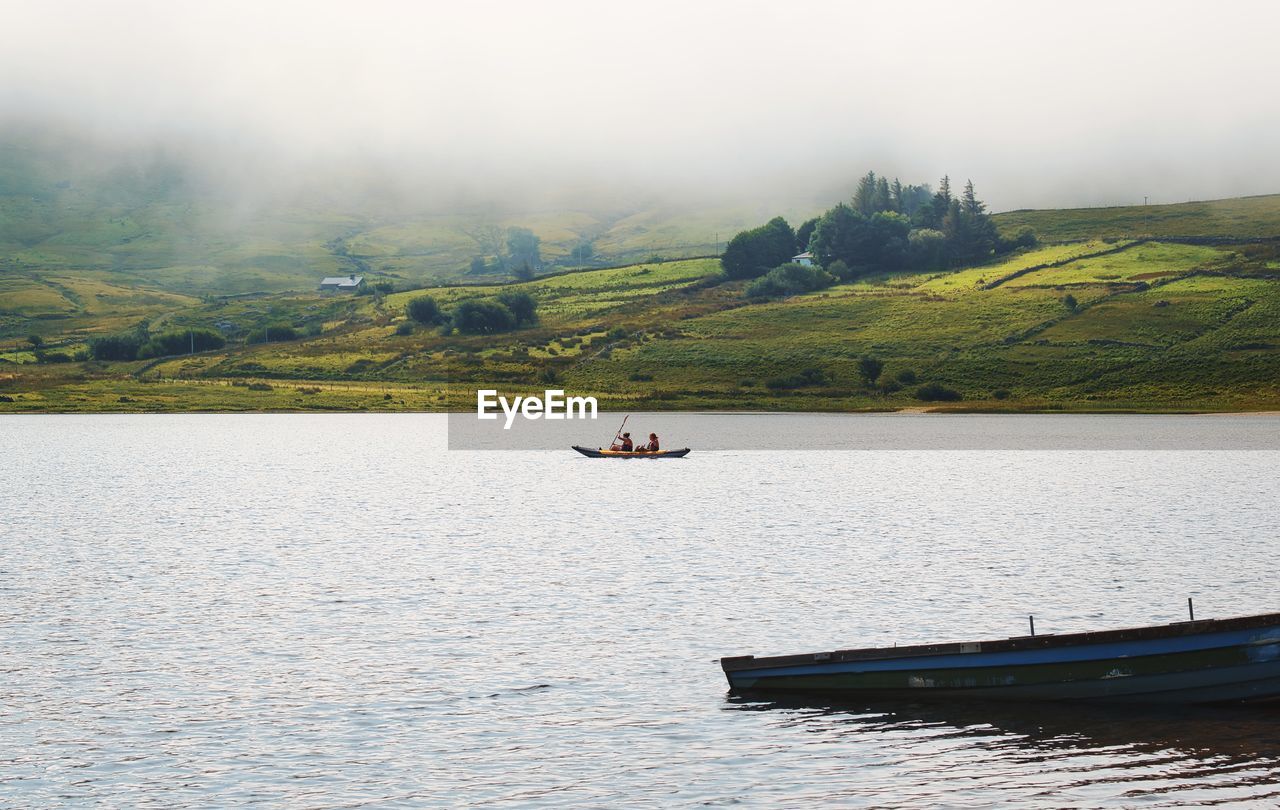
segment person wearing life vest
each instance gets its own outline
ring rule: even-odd
[[[612,450],[627,452],[633,451],[633,443],[630,437],[630,433],[628,432],[622,434],[620,442],[616,441],[610,448]]]
[[[640,449],[649,452],[660,452],[660,446],[658,437],[656,433],[649,433],[649,442]]]

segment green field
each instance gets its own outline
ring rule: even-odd
[[[1053,241],[1104,238],[1190,238],[1201,237],[1228,239],[1275,238],[1280,220],[1280,194],[1162,205],[1131,206],[1049,210],[1023,210],[997,214],[996,220],[1002,230],[1013,232],[1022,227],[1032,227],[1043,240]]]
[[[321,262],[298,274],[307,252],[293,253],[287,243],[216,242],[177,265],[111,268],[76,263],[121,247],[94,227],[80,241],[49,236],[6,255],[0,268],[0,411],[347,410],[437,410],[473,407],[476,387],[496,387],[516,393],[554,386],[599,397],[604,407],[863,410],[918,408],[1001,410],[1156,411],[1280,409],[1280,217],[1280,196],[1172,206],[1011,213],[997,217],[1001,227],[1043,227],[1043,246],[979,266],[928,275],[874,277],[783,300],[747,300],[742,283],[724,280],[717,259],[649,261],[611,268],[562,272],[522,283],[434,284],[385,295],[327,296],[309,290]],[[472,337],[406,324],[405,305],[415,296],[430,294],[445,308],[512,290],[526,291],[537,301],[538,323],[510,333]],[[458,217],[450,222],[409,222],[350,230],[339,253],[319,245],[335,272],[345,272],[351,256],[382,257],[397,275],[424,256],[463,250],[449,230],[470,227]],[[224,350],[122,363],[48,361],[47,353],[75,354],[95,336],[133,329],[142,321],[156,331],[193,327],[221,329],[229,339]],[[251,294],[232,296],[193,292],[190,279],[217,275],[226,256],[280,255],[275,266],[247,264],[233,284],[255,285],[251,272],[270,280]],[[639,225],[634,215],[611,221],[617,252],[642,249],[627,227],[698,247],[696,235],[715,223],[694,218],[666,232],[656,218]],[[603,222],[571,212],[524,220],[561,243]],[[300,339],[248,344],[249,333],[286,326]],[[870,386],[858,373],[864,355],[883,360],[883,374]],[[919,389],[930,383],[955,393],[955,401],[921,399]],[[114,226],[146,243],[148,227],[126,218]],[[315,236],[314,220],[298,218],[298,238]],[[42,357],[26,339],[33,334],[43,338]]]

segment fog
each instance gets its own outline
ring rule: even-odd
[[[1266,3],[1001,3],[689,2],[393,3],[9,2],[0,29],[0,121],[7,129],[49,126],[107,148],[163,149],[187,162],[211,183],[242,192],[352,181],[385,190],[391,199],[592,201],[650,193],[713,201],[793,195],[822,199],[845,196],[868,168],[913,182],[973,178],[993,209],[1168,202],[1280,191],[1275,135],[1280,121],[1280,7]]]

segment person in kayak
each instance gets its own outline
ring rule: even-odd
[[[630,437],[630,433],[628,432],[623,434],[620,442],[616,441],[612,444],[610,449],[625,452],[633,452],[633,443]]]
[[[649,433],[649,442],[639,449],[649,452],[660,452],[660,446],[658,437],[656,433]]]

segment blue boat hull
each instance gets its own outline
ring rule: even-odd
[[[1275,615],[1056,637],[1050,636],[896,649],[854,650],[759,659],[750,656],[722,659],[726,675],[734,691],[760,693],[808,693],[882,699],[1066,701],[1200,704],[1280,700],[1280,615]]]

